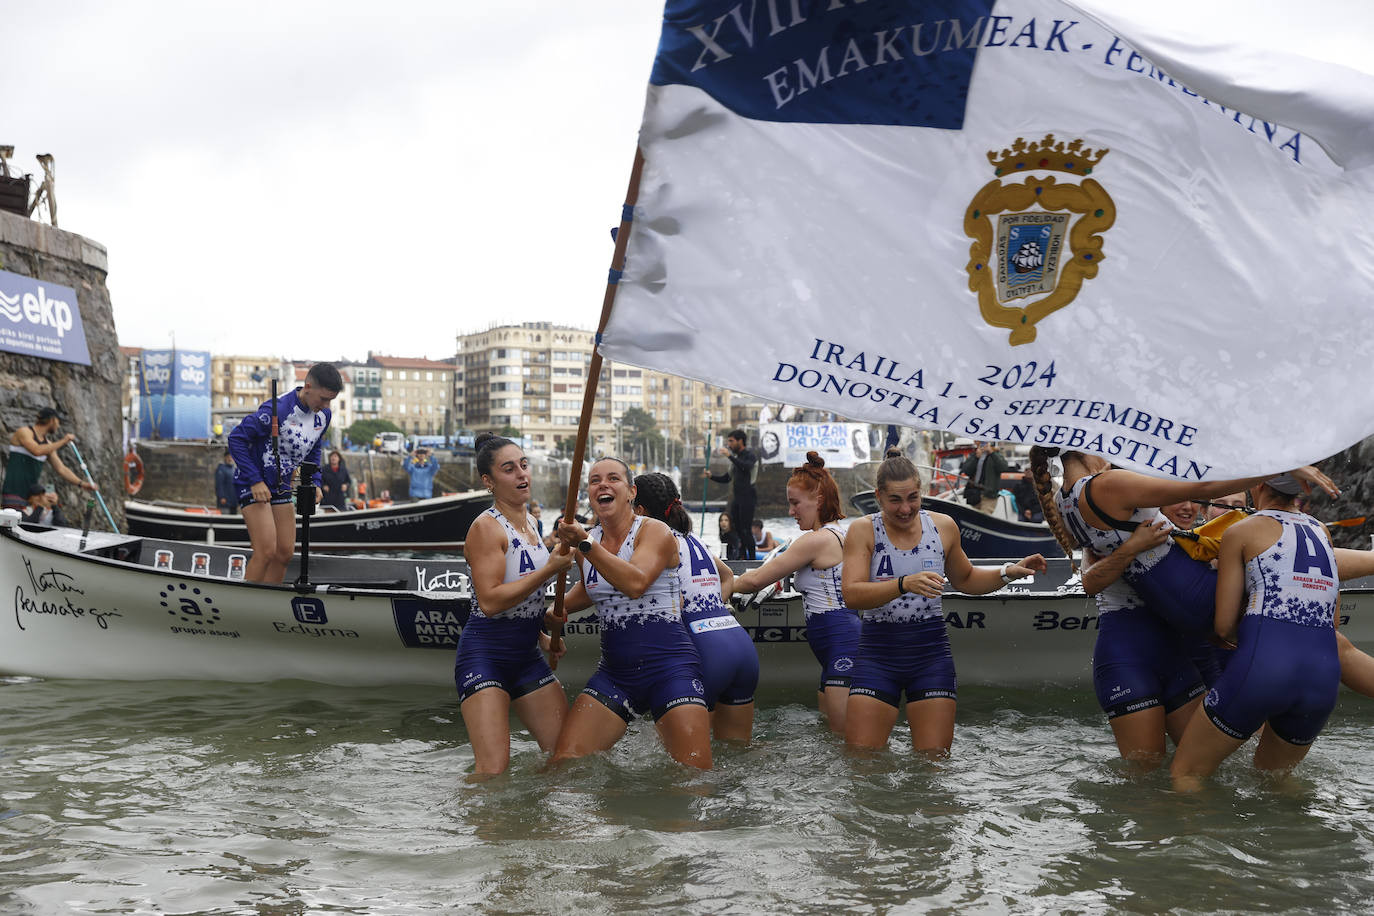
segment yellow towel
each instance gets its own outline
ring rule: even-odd
[[[1234,523],[1246,517],[1247,513],[1237,509],[1233,509],[1193,530],[1187,531],[1176,529],[1170,532],[1176,543],[1194,559],[1204,562],[1209,562],[1218,556],[1221,537],[1224,531]]]

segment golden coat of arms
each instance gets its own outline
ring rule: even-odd
[[[1057,142],[1052,134],[1033,144],[1019,137],[1009,149],[987,155],[998,177],[1027,174],[1022,182],[991,181],[976,193],[964,215],[964,230],[973,241],[967,266],[969,288],[977,294],[982,318],[990,325],[1011,330],[1009,343],[1014,346],[1035,341],[1037,322],[1073,301],[1085,280],[1094,277],[1103,258],[1101,234],[1115,223],[1115,205],[1103,187],[1089,176],[1108,151],[1085,149],[1081,140]],[[1080,177],[1079,183],[1061,183],[1049,171]],[[1023,299],[1034,299],[1025,305],[1008,304]]]

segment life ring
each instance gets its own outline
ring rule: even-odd
[[[138,494],[143,484],[145,477],[144,465],[137,453],[131,450],[124,458],[125,480],[127,493],[132,496]]]

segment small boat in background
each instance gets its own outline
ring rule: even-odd
[[[318,511],[311,520],[311,541],[316,546],[337,549],[424,550],[461,550],[467,530],[478,515],[491,505],[491,493],[481,489],[456,494],[349,511]],[[241,515],[227,515],[203,508],[128,500],[124,505],[130,535],[170,540],[248,546],[250,541]]]

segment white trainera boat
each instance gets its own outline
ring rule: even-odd
[[[16,523],[13,513],[0,513],[0,584],[14,601],[0,616],[0,675],[52,678],[145,680],[166,678],[256,682],[292,678],[346,685],[422,684],[451,690],[455,647],[469,609],[467,578],[462,560],[311,555],[307,561],[311,584],[295,588],[242,582],[246,549],[68,529],[41,529]],[[1088,684],[1097,615],[1063,560],[1055,560],[1048,574],[988,596],[945,595],[944,604],[960,682],[967,685]],[[800,598],[784,590],[737,613],[759,648],[763,689],[814,690],[820,671],[807,645]],[[574,616],[567,629],[569,650],[558,671],[565,684],[578,689],[596,666],[599,627],[589,613]],[[1361,580],[1342,594],[1342,624],[1356,644],[1374,645],[1374,582]],[[294,563],[287,581],[299,578]]]

